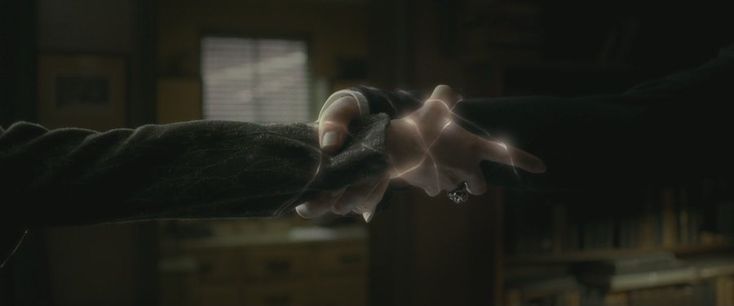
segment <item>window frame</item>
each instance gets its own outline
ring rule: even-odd
[[[316,121],[314,116],[320,107],[315,98],[316,86],[314,70],[313,49],[311,36],[306,34],[288,33],[280,33],[246,32],[228,31],[206,30],[199,33],[198,45],[196,57],[198,58],[197,63],[197,72],[198,82],[200,86],[200,97],[199,110],[201,119],[204,119],[205,109],[205,95],[203,65],[204,43],[204,39],[212,37],[223,38],[254,39],[263,39],[296,40],[300,41],[305,44],[306,52],[306,72],[307,82],[306,86],[308,90],[307,100],[307,121]]]

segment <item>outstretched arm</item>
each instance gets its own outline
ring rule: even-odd
[[[75,128],[52,130],[30,123],[16,123],[6,130],[0,129],[0,188],[3,204],[18,208],[16,214],[3,214],[3,220],[27,226],[90,223],[161,218],[191,218],[269,216],[284,214],[302,201],[310,199],[323,191],[335,190],[385,172],[387,168],[384,135],[388,120],[384,114],[362,118],[353,126],[352,137],[346,143],[346,149],[333,156],[323,155],[319,150],[315,127],[305,124],[271,125],[221,121],[196,121],[164,125],[149,125],[133,129],[118,129],[102,132]]]

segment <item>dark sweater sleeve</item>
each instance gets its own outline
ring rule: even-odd
[[[117,129],[104,132],[72,128],[49,130],[36,124],[19,122],[0,132],[0,185],[3,204],[18,208],[17,213],[4,216],[26,225],[47,225],[78,224],[162,218],[257,217],[282,215],[298,204],[312,197],[319,191],[336,189],[380,173],[386,168],[385,147],[385,129],[390,120],[384,114],[364,117],[352,126],[353,133],[344,150],[333,156],[321,155],[315,130],[311,124],[267,125],[222,121],[196,121],[163,125],[148,125],[133,129]]]

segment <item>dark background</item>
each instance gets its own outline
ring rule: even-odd
[[[734,40],[734,19],[723,4],[703,1],[614,1],[344,0],[215,1],[123,0],[2,0],[0,8],[0,123],[4,127],[17,120],[37,121],[37,66],[39,55],[75,53],[111,55],[124,58],[127,64],[126,127],[200,118],[200,100],[170,108],[160,106],[157,84],[168,79],[199,79],[199,39],[204,32],[219,31],[267,36],[296,35],[309,38],[312,75],[329,83],[331,91],[343,84],[366,82],[379,87],[427,90],[440,83],[452,85],[466,96],[551,95],[571,96],[615,92],[645,80],[701,64]],[[368,298],[371,305],[493,305],[503,300],[503,192],[495,190],[461,208],[412,192],[402,192],[391,198],[392,206],[370,225]],[[156,222],[130,225],[33,231],[0,279],[0,305],[159,305],[160,285],[157,271],[158,243]],[[0,198],[0,206],[5,210],[17,204]],[[85,122],[68,122],[82,127]]]

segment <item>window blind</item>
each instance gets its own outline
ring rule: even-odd
[[[230,120],[256,122],[302,122],[309,120],[309,90],[307,48],[305,41],[276,39],[257,39],[226,37],[205,37],[202,42],[202,69],[204,90],[203,113],[205,119]]]

